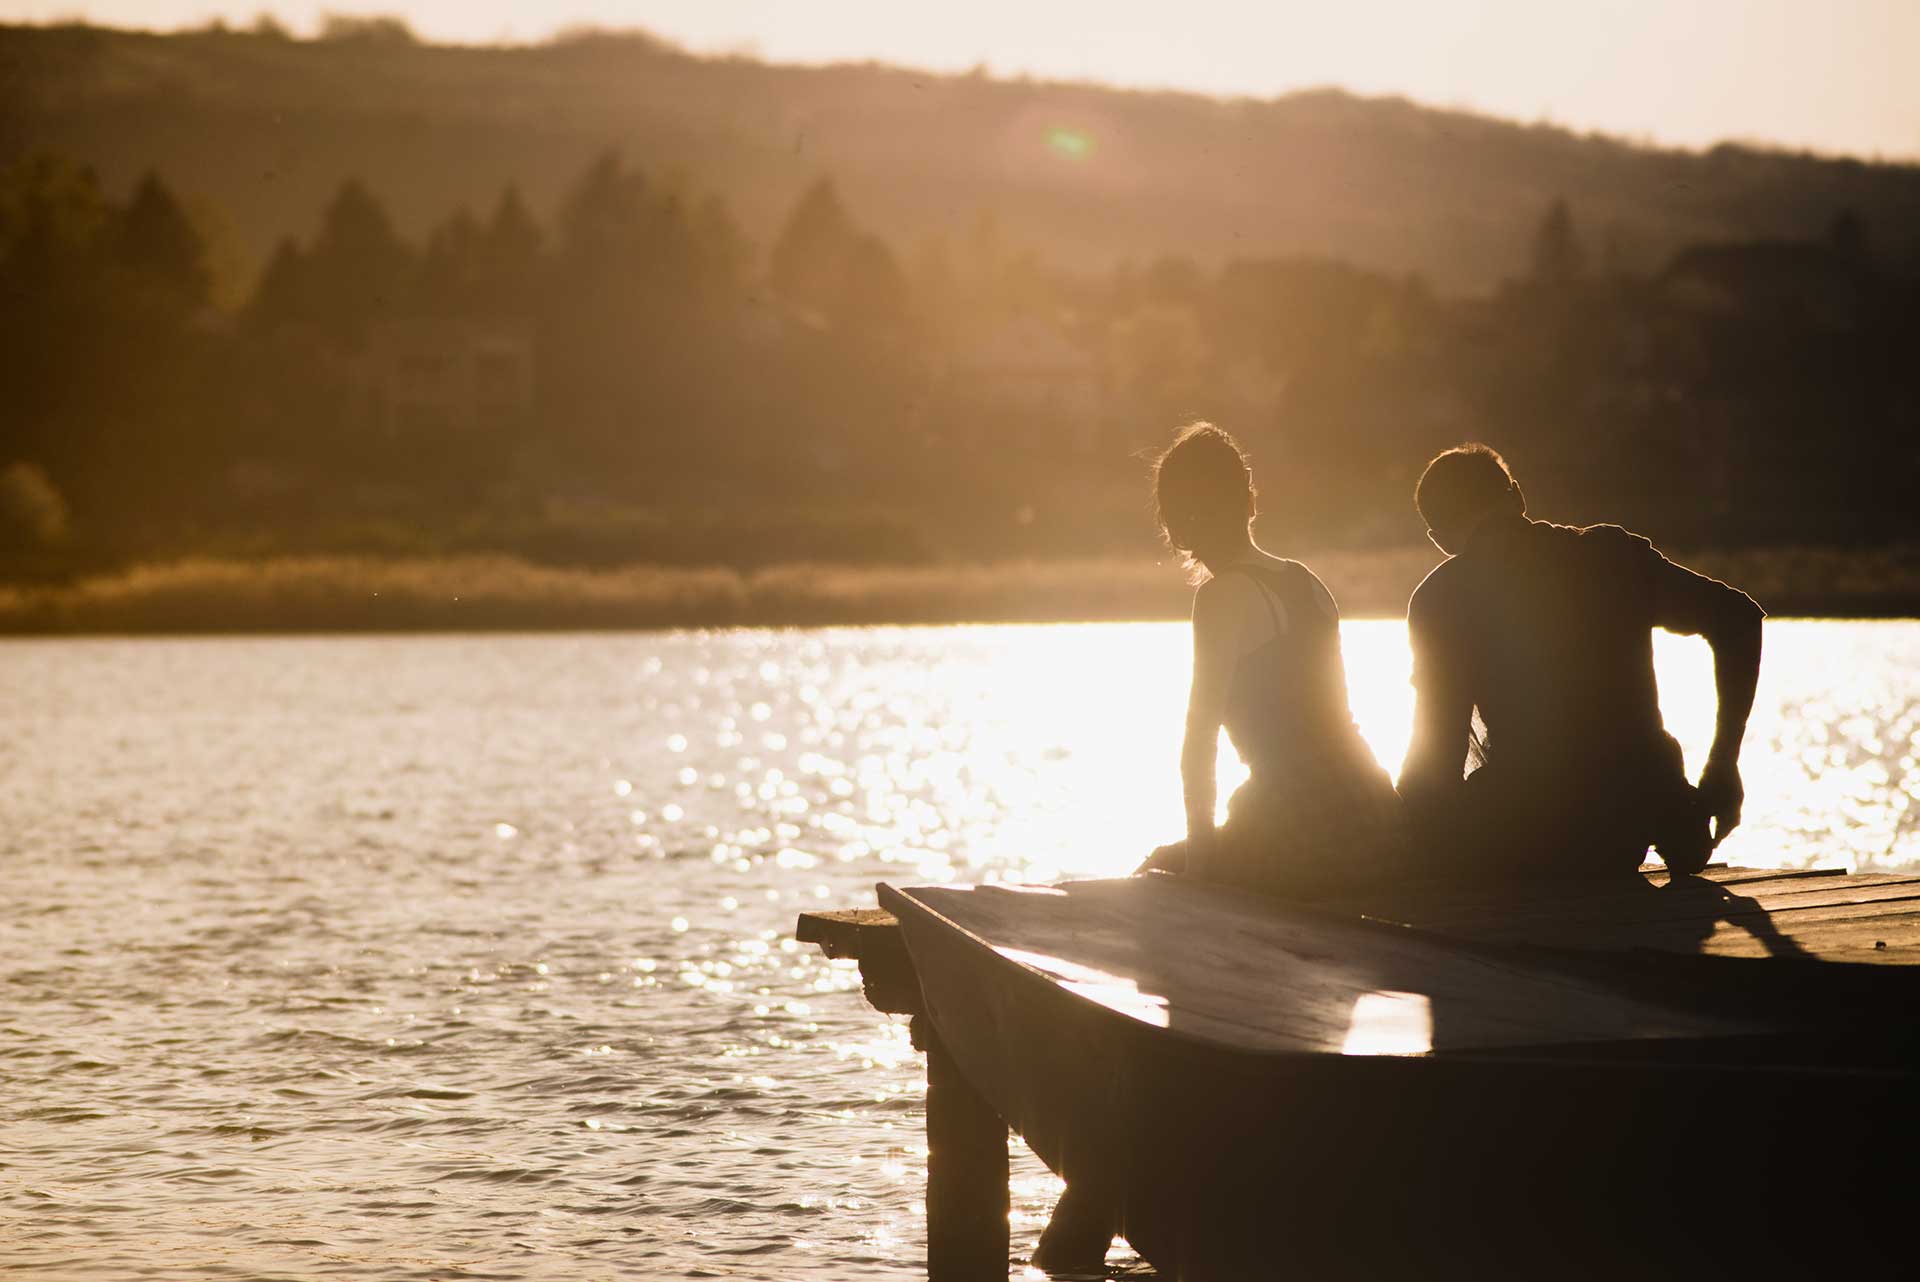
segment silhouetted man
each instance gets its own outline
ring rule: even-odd
[[[1611,524],[1577,529],[1527,519],[1524,496],[1498,453],[1479,444],[1446,451],[1429,463],[1415,494],[1433,542],[1449,556],[1417,588],[1407,610],[1417,696],[1414,734],[1398,785],[1419,830],[1466,864],[1458,871],[1543,876],[1579,876],[1636,869],[1652,845],[1675,872],[1697,871],[1740,819],[1743,791],[1737,763],[1758,677],[1763,611],[1743,592],[1666,560],[1646,539]],[[1657,697],[1651,639],[1653,627],[1705,637],[1712,647],[1719,707],[1715,738],[1697,789],[1685,777],[1680,747],[1664,730]]]

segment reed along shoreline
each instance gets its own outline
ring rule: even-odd
[[[1170,560],[1092,558],[899,566],[787,564],[751,569],[637,564],[611,568],[555,567],[506,556],[380,557],[323,555],[256,559],[190,558],[130,567],[55,585],[0,585],[0,636],[43,636],[315,632],[532,631],[1179,619],[1187,615],[1191,590],[1179,566]],[[1743,588],[1777,617],[1920,617],[1920,546],[1865,551],[1795,547],[1674,554],[1685,563]],[[1408,594],[1439,557],[1432,549],[1415,547],[1382,551],[1324,552],[1303,557],[1330,586],[1347,617],[1401,618]]]

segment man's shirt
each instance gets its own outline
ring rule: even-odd
[[[1456,732],[1464,765],[1470,715],[1476,708],[1485,727],[1485,766],[1497,773],[1561,781],[1590,777],[1615,785],[1639,763],[1669,760],[1653,665],[1651,630],[1657,626],[1688,635],[1709,632],[1726,613],[1756,609],[1743,593],[1668,561],[1646,539],[1611,524],[1575,529],[1513,516],[1495,519],[1478,531],[1461,553],[1433,569],[1408,604],[1409,631],[1422,716],[1444,716],[1449,742]]]

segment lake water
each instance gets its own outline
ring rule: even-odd
[[[0,642],[0,870],[0,1269],[35,1278],[917,1278],[923,1250],[923,1075],[904,1028],[864,1005],[855,971],[791,940],[798,911],[870,903],[875,881],[1026,880],[1121,872],[1182,827],[1177,762],[1188,640],[1181,625],[1148,624],[623,635],[40,641]],[[1748,819],[1724,855],[1747,864],[1893,866],[1920,860],[1920,623],[1774,623],[1747,753]],[[1344,632],[1357,716],[1383,762],[1398,764],[1410,712],[1404,627],[1351,621]],[[1662,635],[1657,649],[1669,723],[1697,767],[1712,731],[1711,663],[1703,645]],[[1015,1161],[1014,1250],[1029,1253],[1059,1185],[1022,1149]]]

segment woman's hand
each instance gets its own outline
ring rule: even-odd
[[[1218,829],[1210,827],[1191,832],[1187,839],[1158,847],[1135,869],[1135,875],[1156,871],[1179,875],[1196,875],[1203,871],[1215,846]]]
[[[1181,841],[1159,846],[1135,870],[1134,875],[1142,875],[1146,873],[1156,871],[1178,875],[1187,872],[1187,842]]]

